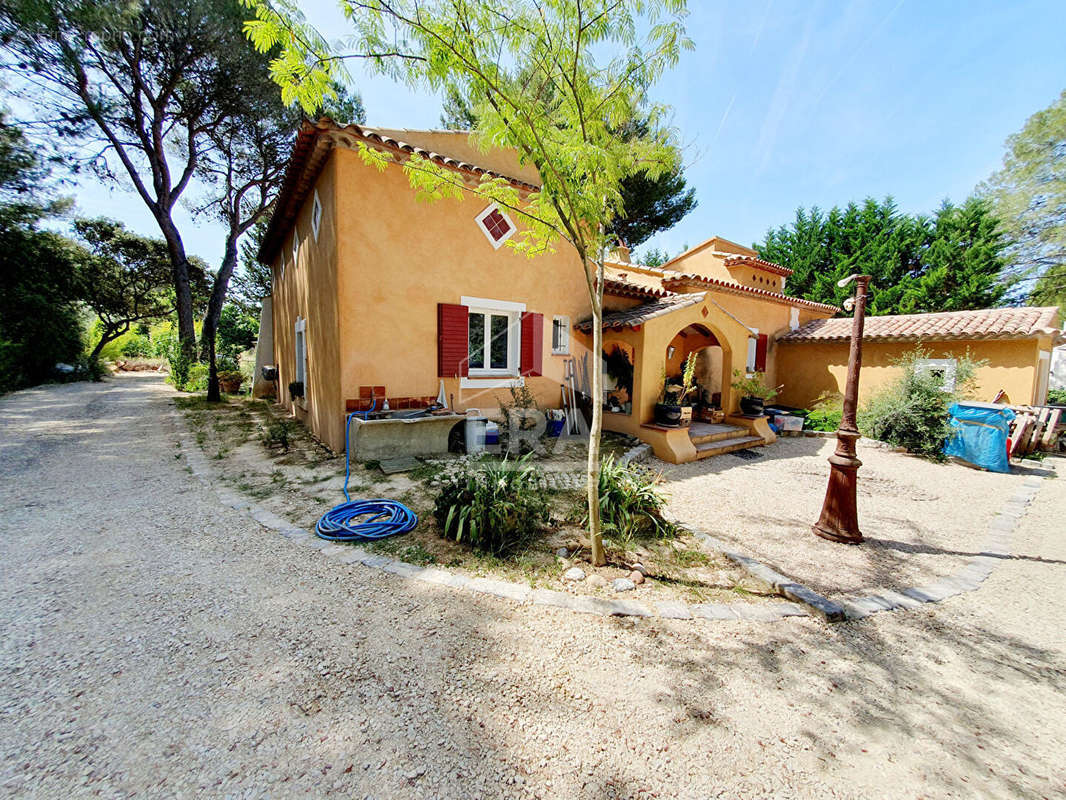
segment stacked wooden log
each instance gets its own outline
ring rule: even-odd
[[[1038,450],[1052,451],[1057,449],[1060,438],[1066,427],[1066,409],[1055,407],[1010,405],[1016,415],[1011,425],[1011,457],[1020,457]]]

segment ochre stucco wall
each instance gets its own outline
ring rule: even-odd
[[[309,194],[298,216],[297,228],[301,242],[298,261],[293,269],[291,248],[292,230],[288,231],[274,265],[273,312],[274,352],[279,368],[280,399],[330,447],[335,450],[343,448],[343,410],[339,381],[340,343],[338,335],[338,310],[336,301],[338,221],[336,210],[337,174],[334,158],[326,163],[316,185],[323,212],[317,241],[313,233],[311,219],[314,193]],[[307,376],[304,402],[293,403],[286,388],[295,376],[294,328],[297,316],[306,319]]]
[[[312,192],[307,197],[297,223],[302,245],[295,270],[291,263],[291,231],[286,234],[275,264],[274,332],[282,398],[331,449],[342,449],[346,400],[358,398],[360,386],[384,386],[389,397],[437,396],[438,303],[459,304],[464,296],[525,304],[526,311],[543,314],[542,376],[524,379],[542,407],[559,407],[565,356],[551,354],[552,316],[568,316],[572,324],[589,316],[586,284],[579,260],[565,242],[558,242],[555,253],[528,258],[505,246],[495,250],[474,220],[488,204],[472,196],[429,203],[420,202],[399,167],[389,166],[383,173],[364,164],[357,153],[339,146],[329,157],[315,185],[324,209],[318,241],[311,233]],[[635,350],[634,414],[611,427],[636,433],[640,424],[651,420],[667,346],[682,328],[696,322],[712,330],[723,347],[723,404],[728,412],[737,408],[730,385],[732,369],[745,367],[749,326],[769,336],[767,379],[777,381],[775,334],[789,329],[791,308],[788,304],[712,291],[701,304],[653,320],[638,330],[612,331],[610,336],[630,343]],[[459,411],[474,407],[495,414],[501,399],[510,399],[507,387],[464,386],[458,378],[444,378],[445,391]],[[294,373],[294,325],[297,315],[307,319],[308,373],[306,402],[292,405],[286,388]],[[590,365],[600,362],[589,353],[592,338],[570,330],[570,355],[579,359],[588,353]],[[800,309],[799,325],[826,313]],[[609,304],[615,308],[636,304],[630,299],[615,299]]]
[[[579,260],[564,241],[557,244],[555,253],[528,258],[505,246],[495,250],[474,219],[489,204],[472,196],[429,203],[419,202],[400,168],[391,166],[381,173],[365,165],[354,151],[339,149],[332,156],[341,189],[337,193],[338,259],[337,302],[341,342],[338,417],[343,416],[345,400],[357,398],[360,385],[385,386],[389,396],[437,396],[439,388],[437,310],[438,303],[458,304],[464,296],[526,304],[526,311],[544,314],[542,377],[526,377],[526,384],[544,407],[558,407],[565,358],[551,353],[552,316],[568,316],[572,324],[587,316],[587,287]],[[497,413],[500,398],[510,398],[508,388],[462,388],[457,378],[444,378],[446,394],[454,396],[457,411],[472,407]],[[571,352],[577,354],[576,339],[571,330]]]
[[[1037,384],[1038,342],[1034,339],[1019,340],[930,342],[924,344],[931,358],[959,358],[969,352],[974,359],[988,361],[977,373],[978,387],[976,400],[989,401],[1002,388],[1014,403],[1034,403]],[[842,395],[845,387],[849,346],[847,342],[826,343],[778,343],[777,380],[785,384],[778,402],[797,407],[809,407],[821,397],[827,395]],[[865,342],[863,348],[863,363],[860,375],[859,400],[861,404],[899,375],[899,368],[892,363],[916,347],[914,342]]]

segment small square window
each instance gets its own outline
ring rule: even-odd
[[[552,353],[563,355],[569,354],[569,336],[570,322],[569,317],[563,316],[554,316],[552,323]]]
[[[322,206],[316,189],[313,196],[312,216],[312,224],[313,234],[316,242],[318,239],[322,215]]]
[[[477,223],[496,250],[505,243],[515,231],[516,227],[507,215],[494,205],[492,205],[482,211],[476,218]]]

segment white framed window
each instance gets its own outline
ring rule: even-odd
[[[297,229],[294,227],[292,242],[292,258],[294,271],[296,269],[298,261],[299,245],[299,241]]]
[[[790,312],[790,319],[789,324],[790,330],[796,330],[800,327],[799,324],[799,308],[795,307],[791,307]]]
[[[915,362],[915,372],[932,374],[939,378],[942,382],[941,390],[945,392],[952,392],[955,388],[957,363],[955,359],[947,358],[943,359],[925,359]]]
[[[311,220],[314,238],[317,243],[321,221],[323,212],[317,189],[314,191]]]
[[[521,334],[521,316],[525,309],[525,304],[481,298],[463,297],[462,304],[468,307],[468,373],[470,377],[498,378],[517,377],[519,373]]]
[[[495,249],[499,249],[516,231],[516,227],[508,215],[493,204],[483,210],[475,219],[482,231]]]
[[[307,358],[306,337],[307,320],[297,316],[294,328],[294,380],[304,384],[304,399],[306,402],[307,392],[307,375],[306,362]]]
[[[570,319],[566,316],[554,316],[552,322],[552,354],[565,355],[569,354],[569,341]]]
[[[752,374],[756,372],[758,341],[758,329],[750,329],[751,335],[748,340],[746,372]]]

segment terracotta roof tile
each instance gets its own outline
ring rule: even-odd
[[[699,293],[673,295],[628,309],[604,314],[602,323],[604,329],[630,327],[640,325],[652,319],[701,302],[704,298],[706,293]],[[593,325],[592,318],[588,318],[573,325],[576,329],[586,332],[592,331]]]
[[[748,286],[730,281],[689,273],[679,273],[664,269],[663,286],[671,291],[694,287],[703,287],[727,293],[759,296],[775,302],[834,313],[839,311],[838,307]]]
[[[670,296],[674,293],[660,287],[635,283],[618,277],[605,277],[604,284],[604,293],[610,295],[635,298],[656,299]]]
[[[287,166],[284,180],[257,257],[263,263],[269,265],[283,245],[295,217],[312,188],[329,152],[335,144],[334,137],[343,142],[359,139],[385,149],[416,155],[451,169],[480,177],[501,178],[524,190],[539,191],[539,186],[486,168],[412,145],[369,127],[354,124],[342,125],[323,117],[316,122],[305,120],[299,128]]]
[[[786,277],[793,274],[793,270],[754,256],[724,252],[715,251],[711,254],[724,258],[725,267],[740,266],[746,266],[755,268],[768,272]]]
[[[875,316],[867,317],[864,324],[864,341],[890,341],[1029,338],[1041,335],[1050,335],[1057,340],[1063,337],[1058,325],[1058,309],[1054,307],[1010,307],[922,314]],[[778,341],[793,342],[842,341],[850,338],[852,322],[851,318],[835,318],[812,321],[780,337]]]

